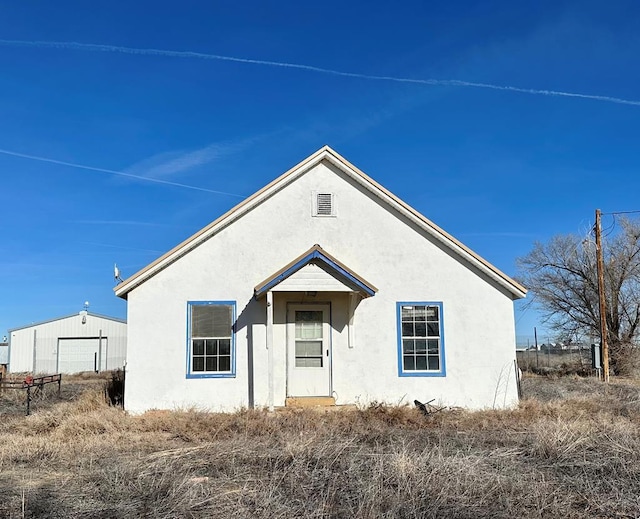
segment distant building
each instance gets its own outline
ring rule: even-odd
[[[8,364],[8,343],[4,342],[0,342],[0,365],[4,365]]]
[[[12,372],[57,373],[73,373],[85,371],[102,371],[123,367],[126,355],[127,331],[126,320],[81,311],[80,313],[16,328],[10,329],[7,356],[8,370]]]

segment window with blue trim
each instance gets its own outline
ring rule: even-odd
[[[403,376],[436,375],[444,375],[445,371],[442,317],[442,303],[398,303],[399,374]]]
[[[233,325],[235,314],[235,303],[229,302],[189,302],[189,311],[188,366],[188,375],[196,377],[201,376],[231,376],[235,374]]]

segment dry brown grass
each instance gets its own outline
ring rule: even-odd
[[[90,518],[151,517],[343,517],[347,518],[413,517],[637,517],[640,510],[640,388],[632,381],[618,380],[606,386],[592,379],[528,377],[523,382],[526,399],[513,411],[445,411],[426,417],[413,408],[379,406],[328,413],[306,410],[277,412],[243,411],[233,414],[208,414],[195,411],[153,412],[135,418],[105,404],[102,391],[103,380],[68,380],[61,399],[52,394],[42,400],[32,417],[20,416],[24,408],[0,399],[0,517],[83,517]]]

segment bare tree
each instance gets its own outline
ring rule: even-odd
[[[599,315],[595,244],[592,240],[573,235],[557,235],[546,244],[536,243],[530,254],[518,259],[519,281],[532,291],[535,297],[535,302],[555,331],[571,336],[575,334],[599,336]],[[603,238],[606,315],[610,352],[611,368],[619,375],[632,368],[633,346],[640,332],[640,222],[620,218],[619,227]]]

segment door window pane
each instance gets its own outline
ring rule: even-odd
[[[299,367],[322,368],[323,364],[323,357],[297,357],[295,361],[295,367]]]
[[[323,346],[321,341],[296,341],[295,346],[295,352],[296,356],[322,356],[322,348]]]
[[[323,332],[323,311],[312,311],[306,310],[304,311],[295,311],[295,335],[296,339],[318,339],[322,338]]]

